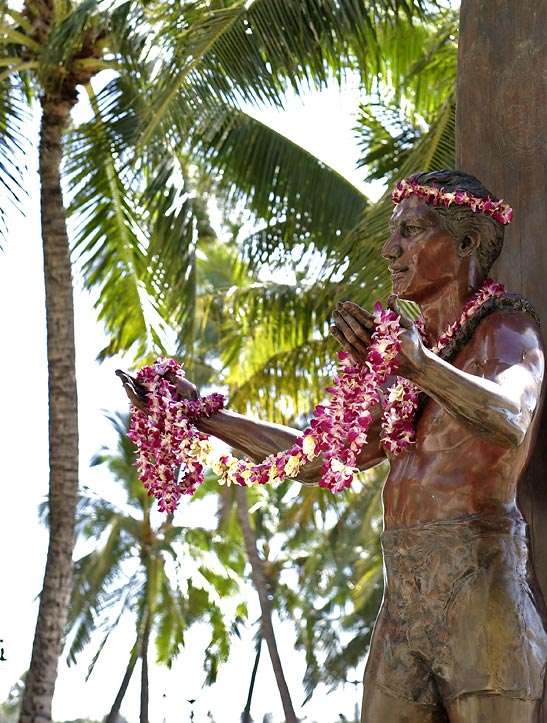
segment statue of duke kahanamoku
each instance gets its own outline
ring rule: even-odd
[[[384,525],[382,540],[385,569],[385,596],[373,632],[365,673],[361,723],[540,723],[547,655],[546,611],[532,568],[527,526],[517,502],[518,489],[534,445],[543,401],[544,348],[535,311],[524,298],[507,293],[487,276],[501,250],[505,226],[511,219],[511,209],[493,196],[476,178],[456,171],[422,172],[400,182],[392,194],[396,206],[390,221],[391,234],[381,251],[389,265],[394,293],[387,305],[401,317],[397,377],[389,380],[383,389],[385,405],[377,405],[367,441],[356,462],[364,470],[387,458],[390,469],[383,489]],[[299,431],[221,410],[198,421],[197,428],[220,439],[257,461],[292,446]],[[364,364],[371,343],[375,316],[350,301],[336,303],[331,331],[356,364]],[[417,303],[421,313],[416,324],[399,311],[398,297]],[[307,484],[317,482],[321,461],[304,466],[297,478]],[[133,403],[142,407],[142,393],[126,375],[125,388]],[[196,388],[185,380],[176,387],[180,397],[195,398]]]
[[[384,515],[383,549],[386,575],[384,600],[375,626],[365,673],[362,722],[530,723],[539,721],[547,654],[545,606],[531,568],[527,527],[517,503],[518,487],[533,447],[541,410],[545,352],[534,311],[522,298],[506,294],[486,277],[502,247],[504,225],[510,221],[511,210],[499,202],[474,177],[451,171],[418,174],[398,184],[393,196],[396,204],[390,223],[391,235],[381,251],[389,265],[395,295],[418,303],[422,317],[422,333],[405,317],[399,373],[424,392],[420,410],[415,418],[415,442],[396,456],[390,456],[380,435],[363,449],[362,464],[388,456],[391,468],[383,491]],[[371,315],[349,302],[337,304],[332,333],[356,359],[362,359],[370,342]],[[438,355],[431,351],[455,321],[459,329]]]

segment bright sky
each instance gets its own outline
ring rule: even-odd
[[[4,352],[0,357],[0,377],[2,381],[2,410],[0,432],[2,453],[3,503],[0,509],[0,542],[2,550],[0,610],[0,644],[6,660],[0,662],[0,701],[5,700],[11,687],[29,665],[37,608],[36,597],[41,590],[48,536],[37,520],[37,508],[48,492],[47,423],[47,380],[43,275],[37,185],[30,187],[25,219],[11,216],[9,237],[0,254],[0,307],[2,311],[1,330]],[[150,723],[190,720],[191,708],[187,701],[194,698],[195,723],[209,722],[208,711],[212,711],[216,723],[237,723],[244,706],[254,657],[251,636],[234,646],[233,660],[221,671],[218,683],[211,689],[202,689],[202,663],[203,639],[199,630],[191,630],[187,637],[186,651],[171,672],[151,666]],[[103,482],[100,470],[89,468],[89,460],[102,446],[115,444],[116,438],[103,412],[126,411],[125,398],[113,370],[128,365],[116,358],[99,365],[94,359],[105,342],[86,294],[76,294],[77,372],[80,416],[81,483],[101,493]],[[355,95],[331,90],[310,96],[304,104],[296,100],[287,112],[275,116],[271,123],[359,185],[361,177],[353,171],[356,157],[352,134]],[[68,670],[61,661],[53,714],[58,721],[87,717],[99,720],[108,712],[122,679],[128,656],[127,637],[130,630],[121,630],[104,652],[102,662],[86,684],[87,661],[83,656],[81,664]],[[361,695],[360,686],[348,685],[329,696],[321,689],[303,709],[298,708],[304,697],[301,682],[304,671],[303,660],[294,651],[292,626],[285,624],[277,627],[282,662],[286,666],[291,694],[302,720],[329,723],[343,713],[350,721]],[[284,719],[267,652],[264,646],[259,671],[260,686],[255,694],[252,715],[258,723],[267,712],[273,713],[273,723]],[[122,706],[122,714],[132,723],[138,723],[138,672]],[[36,182],[36,158],[25,159]]]

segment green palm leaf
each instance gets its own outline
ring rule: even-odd
[[[2,196],[21,213],[23,209],[23,201],[26,195],[23,177],[23,170],[15,159],[24,155],[28,148],[28,141],[25,136],[24,126],[30,119],[30,114],[25,104],[21,89],[10,77],[0,82],[0,187],[3,191]],[[5,236],[7,231],[6,222],[6,209],[3,203],[0,209],[0,235]]]
[[[111,634],[124,619],[131,616],[135,622],[137,642],[141,640],[146,618],[152,616],[158,663],[170,665],[184,644],[185,631],[193,624],[204,620],[210,625],[211,640],[204,664],[208,679],[212,682],[220,665],[228,657],[232,628],[225,621],[221,603],[224,597],[237,598],[244,562],[241,547],[232,540],[220,539],[214,530],[196,527],[188,529],[175,525],[171,515],[154,525],[152,521],[152,501],[137,478],[134,447],[127,437],[128,415],[118,415],[110,418],[119,436],[117,451],[103,450],[93,461],[105,466],[124,487],[128,504],[120,508],[93,495],[87,495],[80,500],[78,529],[83,539],[95,541],[94,550],[76,560],[65,650],[69,663],[76,662],[82,650],[92,643],[97,645],[89,667],[88,676],[92,673]],[[239,606],[239,615],[244,614],[244,608]],[[94,632],[100,633],[98,645]]]
[[[387,181],[388,189],[381,199],[364,213],[359,223],[340,243],[338,249],[338,262],[330,258],[333,276],[346,260],[346,267],[340,285],[340,294],[352,299],[366,308],[371,308],[378,299],[384,300],[390,292],[390,282],[386,263],[381,254],[381,249],[388,236],[388,222],[393,210],[391,191],[398,179],[406,177],[417,170],[429,170],[437,168],[453,168],[455,161],[455,94],[443,104],[428,132],[424,134],[408,153],[403,163]]]
[[[213,98],[236,105],[241,97],[250,102],[282,102],[288,77],[296,89],[304,82],[324,83],[333,71],[342,74],[355,57],[363,70],[368,71],[380,53],[376,38],[376,27],[387,22],[396,25],[401,11],[409,16],[421,13],[426,5],[420,1],[398,0],[369,3],[358,1],[350,3],[310,0],[296,4],[277,0],[260,0],[211,3],[199,0],[184,5],[184,11],[168,6],[166,11],[161,3],[155,6],[156,16],[152,14],[151,23],[161,27],[162,35],[158,42],[163,43],[165,63],[158,75],[154,102],[145,133],[145,140],[150,138],[155,128],[170,115],[169,107],[175,96],[198,90],[201,103],[208,106]]]
[[[191,135],[195,151],[204,161],[206,170],[220,172],[219,188],[228,192],[231,199],[236,201],[245,200],[246,207],[263,221],[260,228],[245,242],[249,255],[263,262],[272,259],[273,253],[281,244],[285,250],[307,246],[311,243],[320,250],[333,246],[339,237],[352,227],[366,206],[366,198],[351,183],[299,146],[247,114],[225,108],[222,116],[200,123]]]

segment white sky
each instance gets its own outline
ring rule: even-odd
[[[47,494],[48,474],[47,445],[47,376],[42,258],[36,178],[36,158],[28,157],[27,161],[33,180],[25,219],[11,216],[10,235],[0,254],[0,335],[4,351],[0,356],[2,413],[0,417],[3,500],[0,509],[0,543],[2,551],[0,599],[0,642],[6,661],[0,661],[0,701],[6,700],[9,690],[29,665],[37,609],[36,598],[41,590],[48,536],[37,520],[37,507]],[[202,689],[202,665],[203,639],[198,629],[189,631],[185,654],[171,672],[151,666],[150,723],[191,720],[188,699],[195,698],[195,723],[210,721],[206,714],[211,710],[217,723],[237,723],[244,706],[254,657],[251,637],[234,646],[233,660],[221,670],[218,683],[211,689]],[[89,469],[89,459],[104,445],[116,444],[116,437],[103,412],[126,411],[125,398],[113,370],[128,366],[118,358],[99,364],[94,360],[105,342],[86,294],[76,294],[77,372],[80,416],[81,483],[101,493],[101,471]],[[292,103],[289,111],[274,115],[271,123],[359,185],[360,177],[353,169],[357,157],[352,136],[355,95],[329,90]],[[85,684],[86,659],[70,670],[61,662],[53,713],[56,721],[87,717],[99,720],[108,712],[124,673],[128,654],[126,635],[130,628],[113,639],[89,681]],[[348,685],[329,696],[321,689],[303,709],[298,708],[304,696],[301,684],[305,663],[294,651],[292,626],[277,626],[281,657],[286,669],[295,706],[302,720],[326,723],[337,720],[340,712],[350,719],[361,696],[361,685]],[[284,719],[267,652],[264,646],[259,669],[260,686],[255,693],[252,715],[258,723],[266,712],[274,713],[273,723]],[[132,723],[138,723],[138,669],[120,712]]]

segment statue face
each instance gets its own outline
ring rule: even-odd
[[[389,261],[393,290],[399,297],[419,303],[425,300],[431,300],[440,294],[447,285],[453,282],[461,267],[462,259],[458,251],[458,242],[438,225],[437,219],[431,208],[421,199],[415,196],[411,196],[402,200],[396,207],[390,221],[391,236],[382,249],[382,255]]]

